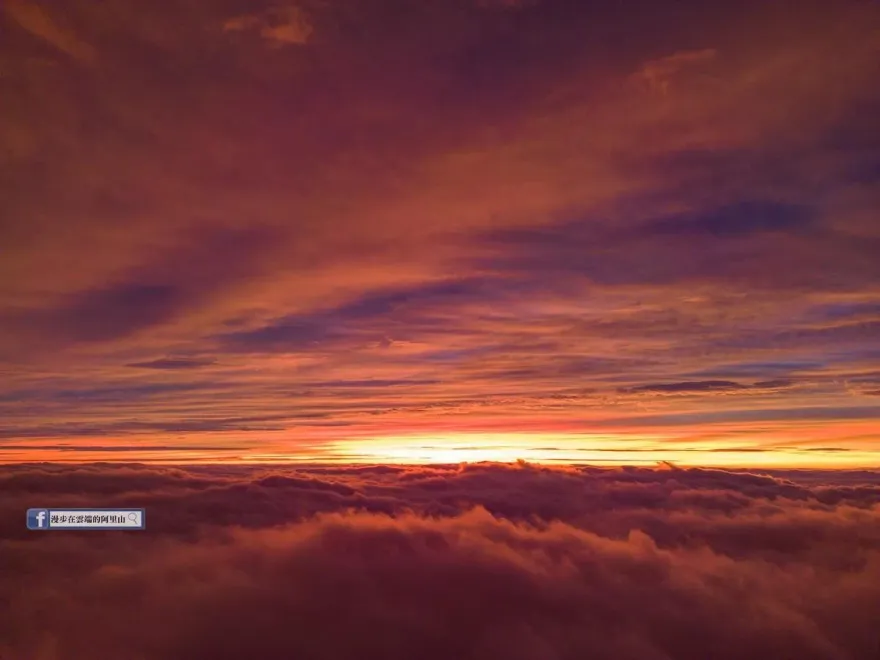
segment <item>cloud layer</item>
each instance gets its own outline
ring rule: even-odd
[[[543,438],[509,442],[563,448],[559,434],[581,434],[580,448],[594,447],[597,430],[615,427],[647,449],[763,449],[769,464],[808,462],[791,447],[831,447],[809,461],[877,464],[880,301],[877,137],[880,13],[868,0],[765,1],[584,3],[571,0],[407,2],[401,0],[191,3],[180,0],[42,3],[14,0],[0,10],[0,94],[15,101],[0,106],[0,246],[0,435],[20,449],[0,448],[0,461],[60,459],[56,444],[178,446],[176,460],[288,454],[332,460],[358,453],[338,444],[386,437],[390,455],[424,433],[467,438],[479,433],[536,434]]]
[[[24,465],[0,471],[3,576],[0,585],[0,651],[9,659],[80,660],[97,657],[198,660],[247,657],[356,658],[460,657],[658,659],[782,657],[852,660],[876,658],[880,599],[880,476],[877,472],[780,472],[764,475],[716,470],[560,468],[490,464],[425,467],[188,467],[148,468],[132,464],[70,467]],[[23,528],[23,506],[95,504],[148,507],[146,533],[27,533]]]

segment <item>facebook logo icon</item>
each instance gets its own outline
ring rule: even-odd
[[[45,530],[49,528],[49,514],[47,509],[27,509],[27,528],[31,530]]]

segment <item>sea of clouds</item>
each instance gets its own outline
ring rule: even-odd
[[[418,467],[291,467],[96,465],[25,465],[0,467],[0,656],[5,660],[437,659],[752,660],[875,660],[880,657],[880,472],[779,471],[767,473],[672,468],[543,467],[521,463]],[[27,532],[24,523],[26,507],[121,506],[147,508],[147,530],[134,532]]]

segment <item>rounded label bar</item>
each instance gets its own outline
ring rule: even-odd
[[[61,529],[132,530],[145,530],[145,509],[114,508],[32,508],[27,510],[27,528],[31,530],[44,531]]]

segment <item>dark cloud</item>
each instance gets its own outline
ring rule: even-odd
[[[633,220],[624,228],[617,228],[600,217],[591,216],[528,229],[493,231],[484,237],[487,250],[496,252],[497,256],[477,259],[478,267],[523,278],[582,277],[595,284],[610,286],[626,286],[638,284],[670,285],[684,282],[705,283],[726,281],[762,290],[817,289],[848,289],[876,268],[867,255],[877,247],[872,239],[855,240],[847,234],[822,229],[817,223],[818,209],[773,202],[743,201],[675,216]],[[770,257],[786,245],[789,253],[785,268]],[[848,264],[831,258],[836,254],[849,254]],[[832,278],[825,275],[828,268],[836,269]]]
[[[222,334],[216,337],[224,351],[296,351],[318,346],[323,347],[350,341],[360,344],[385,340],[387,332],[415,332],[420,325],[429,325],[436,319],[435,315],[467,303],[500,301],[505,293],[501,282],[476,278],[465,280],[452,280],[371,293],[337,306],[310,314],[290,316],[275,320],[261,328]]]
[[[736,390],[745,388],[746,386],[736,382],[719,380],[708,380],[706,381],[692,381],[669,383],[648,384],[628,389],[628,391],[634,392],[667,392],[671,393],[684,392],[694,392],[728,390]]]
[[[821,362],[806,360],[791,360],[788,361],[745,362],[738,364],[725,364],[716,366],[692,375],[697,376],[708,376],[719,377],[730,376],[739,377],[786,376],[800,372],[821,370],[825,365]]]
[[[34,391],[12,392],[9,397],[19,400],[27,398],[37,401],[41,400],[58,401],[74,401],[87,402],[91,404],[131,401],[158,396],[203,390],[216,391],[230,388],[228,384],[209,381],[197,381],[195,382],[148,382],[132,385],[121,383],[114,386],[88,387],[73,389],[54,389],[47,391]]]
[[[78,444],[74,445],[64,444],[55,444],[53,445],[39,445],[41,449],[54,451],[69,452],[145,452],[192,451],[191,447],[153,445],[94,445]],[[34,449],[34,445],[0,444],[0,450],[16,450],[29,451]],[[203,451],[230,451],[230,446],[211,446],[199,445],[198,450]]]
[[[745,390],[774,390],[787,388],[793,385],[793,381],[786,379],[774,379],[776,380],[761,381],[749,384],[725,380],[709,380],[660,383],[651,383],[634,387],[619,390],[625,393],[669,393],[673,394],[680,393],[723,392],[733,392]]]
[[[217,360],[204,358],[161,358],[153,360],[126,364],[126,366],[136,368],[167,370],[190,369],[197,369],[215,364]]]
[[[185,299],[181,288],[169,284],[141,282],[125,282],[109,287],[88,291],[74,297],[68,302],[54,309],[30,315],[27,322],[35,327],[38,333],[47,334],[58,330],[74,341],[99,341],[126,336],[132,333],[167,321],[182,308]]]
[[[660,426],[669,425],[691,425],[749,421],[753,422],[764,421],[775,421],[787,419],[808,420],[825,420],[829,419],[850,420],[874,420],[880,418],[880,406],[832,406],[799,407],[781,408],[759,408],[749,409],[743,408],[687,413],[674,413],[654,415],[634,415],[630,418],[610,418],[593,422],[598,426],[625,426],[632,423],[655,424]]]
[[[784,232],[803,231],[809,229],[815,221],[815,215],[810,208],[797,205],[758,200],[737,202],[705,213],[656,219],[642,229],[645,231],[661,235],[682,236],[707,234],[719,238],[730,238],[765,232]]]
[[[850,320],[860,317],[870,318],[880,315],[880,303],[871,301],[872,302],[844,302],[832,303],[819,306],[807,311],[807,315],[831,321]]]
[[[782,346],[793,348],[810,346],[815,348],[837,344],[845,344],[850,350],[859,348],[872,349],[880,335],[880,321],[871,320],[824,326],[806,326],[768,332],[764,331],[744,332],[738,336],[727,339],[722,343],[732,346],[751,346],[760,345],[767,348]]]
[[[303,383],[303,387],[318,388],[342,389],[351,388],[390,388],[423,385],[432,385],[441,382],[437,380],[415,379],[405,380],[370,379],[368,380],[344,380],[307,382]]]
[[[0,558],[5,568],[0,583],[0,648],[6,657],[78,660],[96,657],[185,659],[254,657],[363,658],[569,658],[588,657],[613,659],[794,657],[808,659],[873,660],[878,647],[876,621],[880,613],[880,475],[875,472],[792,471],[761,474],[717,470],[573,467],[554,469],[527,465],[397,466],[256,466],[153,467],[101,464],[64,467],[42,463],[0,469]],[[25,532],[24,507],[50,505],[146,506],[148,531],[135,533]]]
[[[177,433],[215,432],[226,431],[258,431],[283,430],[287,426],[276,422],[282,419],[298,420],[296,413],[280,417],[274,415],[263,417],[217,417],[206,419],[181,419],[149,421],[137,420],[105,422],[69,422],[61,424],[23,424],[19,426],[6,425],[0,427],[0,438],[88,437],[152,433],[158,432]],[[307,422],[316,416],[307,414],[298,416]]]
[[[148,254],[146,259],[112,284],[106,284],[67,294],[47,305],[33,309],[14,309],[0,315],[7,323],[19,348],[27,350],[51,346],[56,349],[79,343],[97,343],[128,338],[140,332],[172,322],[185,312],[199,306],[216,294],[245,279],[253,273],[255,260],[266,252],[274,237],[272,229],[253,227],[240,229],[209,226],[202,226],[181,234],[172,248],[159,255]]]
[[[753,384],[752,387],[759,389],[767,389],[769,390],[782,389],[793,386],[795,382],[789,379],[773,379],[775,380],[760,381]]]

